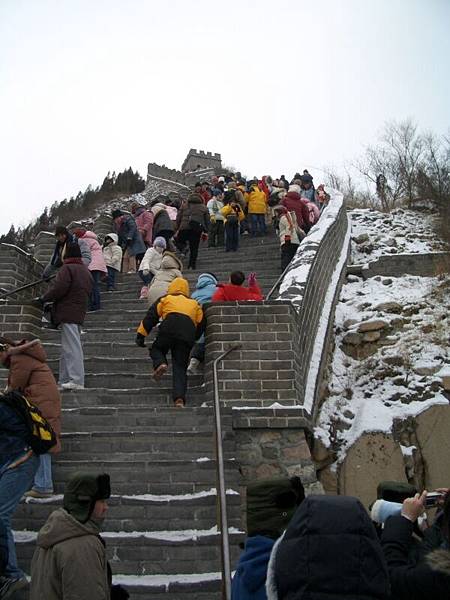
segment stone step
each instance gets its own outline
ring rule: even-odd
[[[136,428],[150,428],[157,431],[165,429],[169,429],[196,431],[212,431],[214,424],[213,410],[209,408],[187,407],[182,411],[176,408],[162,409],[149,408],[145,406],[103,407],[92,406],[84,408],[63,408],[62,413],[63,428],[65,432],[74,431],[109,430],[121,427],[136,430]],[[231,410],[222,415],[222,423],[225,428],[231,427]]]
[[[181,530],[164,534],[152,531],[127,533],[103,532],[102,537],[106,543],[107,558],[110,562],[113,572],[125,575],[145,575],[192,573],[196,573],[204,571],[217,571],[220,566],[220,537],[215,530],[185,531]],[[17,557],[19,563],[24,570],[29,573],[32,558],[35,548],[36,532],[15,532]],[[240,551],[239,544],[244,540],[244,535],[233,531],[229,536],[231,557],[233,564],[237,561]]]
[[[162,496],[150,495],[146,497],[132,497],[113,495],[108,501],[109,507],[105,524],[105,529],[112,531],[145,531],[149,529],[162,531],[186,529],[209,529],[217,523],[217,497],[215,488],[211,488],[202,495],[187,497],[181,496],[169,498]],[[36,531],[41,528],[52,511],[62,506],[62,495],[44,501],[42,500],[29,499],[20,503],[14,515],[13,528],[17,530],[27,529]],[[230,527],[238,527],[240,518],[240,497],[237,493],[230,489],[227,494],[227,512]]]
[[[143,407],[149,410],[154,410],[159,408],[166,410],[173,407],[171,389],[171,385],[166,385],[168,386],[155,388],[145,387],[134,389],[124,389],[86,388],[82,390],[62,392],[62,406],[67,409],[81,407],[128,407],[131,405],[135,407]],[[189,405],[198,407],[204,402],[205,396],[205,391],[203,387],[189,389]]]
[[[163,389],[171,389],[171,378],[170,374],[164,376],[158,383],[154,382],[151,376],[152,369],[151,362],[148,361],[148,373],[129,373],[127,372],[110,374],[110,372],[98,373],[86,373],[85,382],[85,387],[119,389],[129,389],[145,387],[153,387]],[[197,389],[201,384],[201,377],[198,375],[188,377],[188,389]]]
[[[85,359],[93,357],[119,358],[124,357],[134,357],[141,358],[143,355],[148,357],[148,352],[137,346],[134,342],[134,337],[130,334],[130,341],[126,342],[118,342],[112,341],[106,342],[102,341],[92,342],[83,342],[83,350]],[[61,348],[61,344],[56,341],[44,342],[44,346],[49,359],[59,359]]]

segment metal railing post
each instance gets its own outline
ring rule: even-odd
[[[241,348],[241,343],[231,347],[217,357],[213,363],[214,402],[215,437],[216,453],[218,495],[220,523],[222,566],[222,596],[223,600],[231,600],[231,569],[230,550],[228,526],[226,491],[225,475],[224,470],[224,459],[221,415],[218,382],[218,375],[217,366],[228,354],[237,349]]]
[[[46,282],[56,277],[56,274],[54,274],[49,276],[49,277],[45,279],[43,278],[24,285],[14,289],[1,294],[0,295],[0,299],[3,299],[7,297],[15,294],[30,288]]]

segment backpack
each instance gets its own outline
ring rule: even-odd
[[[39,409],[28,400],[21,392],[15,390],[4,394],[0,394],[0,401],[8,405],[26,424],[29,434],[27,441],[34,453],[38,455],[47,453],[57,442],[56,435],[49,423],[42,415]]]

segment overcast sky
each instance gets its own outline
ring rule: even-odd
[[[366,144],[373,142],[385,120],[412,117],[423,127],[443,134],[450,125],[450,0],[117,0],[0,0],[0,140],[1,212],[0,233],[6,232],[11,224],[24,225],[41,213],[44,207],[101,182],[108,170],[116,172],[131,166],[145,176],[148,161],[179,168],[190,147],[221,153],[225,164],[235,166],[251,177],[255,174],[290,175],[307,166],[319,183],[322,165],[339,165],[359,154]]]

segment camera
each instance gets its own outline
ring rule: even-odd
[[[436,506],[441,498],[443,497],[443,494],[439,492],[431,492],[427,494],[425,501],[425,507],[427,508],[431,508]]]

